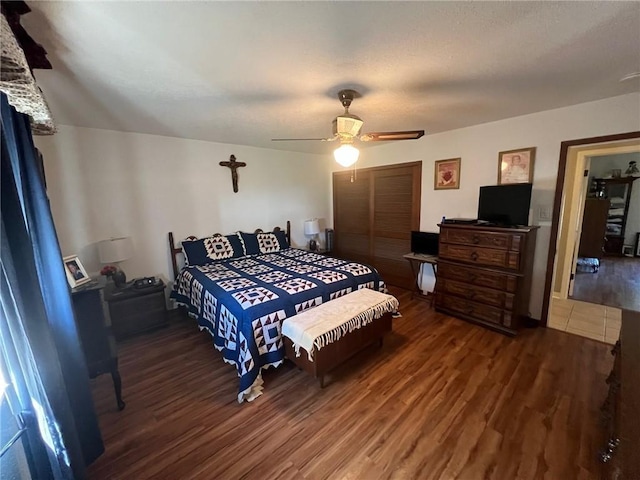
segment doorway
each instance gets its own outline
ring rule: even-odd
[[[569,292],[569,298],[624,309],[640,311],[640,257],[635,256],[637,252],[637,239],[640,232],[640,174],[627,175],[627,170],[634,170],[630,165],[640,165],[640,146],[634,152],[605,154],[592,157],[589,177],[590,187],[587,193],[586,206],[583,217],[583,225],[579,251],[579,260],[584,266],[578,269],[574,276],[573,287]]]
[[[599,156],[636,151],[640,151],[640,132],[632,132],[624,134],[598,137],[562,142],[555,196],[549,253],[547,261],[547,271],[541,324],[570,331],[570,320],[573,315],[577,325],[584,329],[587,325],[578,321],[586,322],[601,318],[600,323],[594,329],[598,331],[598,335],[583,335],[607,342],[607,319],[611,320],[608,332],[609,341],[616,336],[615,326],[619,327],[620,308],[592,303],[593,298],[589,298],[590,302],[583,302],[569,297],[571,274],[575,275],[576,263],[579,257],[579,247],[582,230],[582,216],[586,198],[585,189],[590,188],[589,181],[585,177],[585,166]],[[581,284],[573,284],[574,295],[579,294]],[[564,318],[564,329],[561,322],[560,318]]]

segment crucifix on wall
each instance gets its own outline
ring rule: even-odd
[[[227,167],[231,169],[232,178],[233,190],[236,194],[238,191],[238,175],[237,170],[239,167],[243,167],[247,166],[245,162],[237,162],[235,156],[232,154],[230,157],[229,161],[223,161],[219,162],[220,167],[221,166]]]

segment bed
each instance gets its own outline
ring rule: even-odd
[[[239,379],[238,402],[251,401],[263,393],[261,369],[278,366],[284,362],[285,350],[281,330],[283,321],[303,311],[362,288],[369,288],[386,293],[386,286],[376,270],[370,266],[290,247],[290,227],[288,221],[286,231],[276,227],[270,233],[259,230],[253,233],[238,232],[230,235],[215,235],[203,239],[187,238],[176,248],[171,232],[169,239],[175,278],[171,298],[187,309],[189,315],[196,320],[201,330],[207,330],[213,338],[213,346],[222,353],[224,361],[235,366]],[[179,270],[178,258],[182,252],[186,256],[186,265]]]

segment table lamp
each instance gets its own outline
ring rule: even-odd
[[[313,251],[317,251],[317,243],[315,238],[320,232],[318,219],[313,219],[305,221],[304,226],[304,231],[305,235],[314,237],[309,241],[309,250]]]
[[[113,238],[99,242],[98,247],[99,259],[102,264],[116,264],[130,258],[132,254],[132,242],[130,237],[120,237],[118,238]],[[117,270],[112,275],[116,287],[121,288],[126,285],[126,276],[124,272],[116,266]]]

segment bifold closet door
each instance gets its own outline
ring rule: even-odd
[[[370,173],[362,170],[357,171],[354,182],[351,181],[352,171],[334,173],[333,180],[334,210],[334,231],[335,255],[341,258],[347,259],[362,263],[371,264],[371,238],[370,217],[371,213],[370,204]]]
[[[419,230],[421,178],[421,163],[417,166],[402,166],[377,170],[372,175],[373,188],[371,193],[373,197],[372,234],[372,262],[382,275],[384,280],[389,284],[411,289],[415,283],[409,263],[403,256],[411,251],[411,230]]]
[[[351,172],[334,172],[334,222],[336,241],[336,252],[339,257],[371,264],[377,269],[387,283],[409,289],[413,287],[414,281],[409,264],[402,256],[411,251],[410,244],[411,230],[419,230],[421,189],[421,162],[387,166],[358,170],[355,181],[351,183]]]

